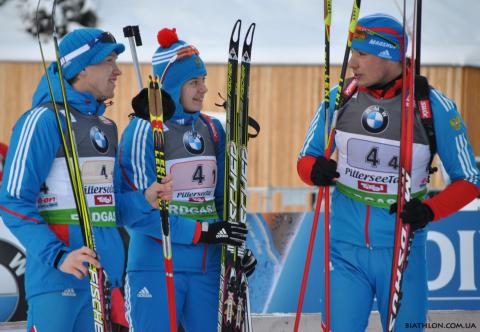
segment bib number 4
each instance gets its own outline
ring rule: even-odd
[[[197,160],[191,161],[177,162],[171,166],[170,171],[173,175],[174,179],[174,191],[183,190],[209,189],[215,188],[217,172],[216,164],[215,160]]]
[[[206,178],[206,177],[204,174],[204,168],[202,164],[197,166],[192,177],[192,182],[196,182],[200,185],[202,185],[204,182]],[[214,169],[210,169],[211,173],[211,179],[213,183],[216,183],[216,170]]]
[[[381,161],[378,156],[379,154],[379,148],[377,147],[373,147],[367,154],[365,159],[366,163],[369,163],[373,168],[377,168],[377,167],[381,162]],[[397,155],[393,155],[390,159],[387,165],[395,170],[397,170],[399,166],[398,156]]]

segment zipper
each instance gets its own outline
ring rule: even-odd
[[[370,248],[369,232],[369,228],[370,210],[370,205],[367,205],[366,208],[365,229],[365,241],[367,248]]]

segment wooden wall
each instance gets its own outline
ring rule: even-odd
[[[323,69],[319,66],[252,66],[250,89],[250,114],[261,124],[261,132],[257,139],[251,140],[249,144],[249,187],[305,187],[298,177],[296,171],[296,160],[311,118],[322,98],[323,84]],[[480,103],[480,68],[460,67],[436,67],[430,66],[422,68],[422,73],[428,77],[431,84],[441,90],[449,97],[455,100],[469,129],[469,135],[476,154],[480,156],[480,122],[477,108]],[[32,95],[42,73],[41,63],[28,63],[0,62],[0,141],[8,143],[12,126],[18,117],[30,106]],[[123,74],[119,79],[113,106],[108,107],[107,115],[117,123],[120,133],[128,123],[127,115],[131,112],[130,101],[137,89],[133,66],[125,64],[120,64]],[[225,65],[209,65],[207,82],[209,89],[204,106],[204,110],[223,112],[213,104],[221,101],[217,92],[225,96],[226,70]],[[259,206],[257,194],[252,194],[252,208],[264,210],[266,205]],[[145,63],[142,67],[142,73],[145,80],[151,67]],[[273,203],[274,209],[281,205],[280,198],[276,195]],[[340,68],[334,67],[331,74],[332,78],[338,77]],[[442,187],[441,180],[437,177],[434,181],[434,187]],[[286,208],[288,210],[300,208],[295,206]]]

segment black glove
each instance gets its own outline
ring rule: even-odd
[[[134,115],[148,121],[150,120],[148,106],[148,88],[144,88],[131,100],[132,107],[134,110]],[[161,90],[162,98],[163,116],[163,120],[166,121],[172,117],[174,113],[175,109],[175,105],[170,95],[163,89]]]
[[[341,176],[337,171],[337,165],[336,161],[331,159],[327,159],[322,156],[319,157],[317,157],[312,169],[310,177],[313,183],[318,186],[328,186],[334,184],[333,179]]]
[[[246,236],[248,232],[245,224],[235,224],[222,221],[213,223],[202,222],[202,229],[199,241],[206,243],[213,244],[226,244],[235,246],[239,246],[243,244],[246,239]]]
[[[417,198],[413,198],[413,199],[406,203],[403,210],[400,215],[404,223],[410,224],[411,231],[413,232],[419,229],[423,228],[430,222],[434,219],[434,214],[431,208],[426,204],[422,203],[422,201]],[[397,208],[397,203],[393,203],[390,207],[389,213],[392,214],[396,212]]]
[[[257,262],[256,258],[254,257],[253,253],[250,249],[246,249],[245,252],[244,256],[242,259],[241,264],[244,272],[246,276],[247,277],[251,276],[255,270],[255,269]]]

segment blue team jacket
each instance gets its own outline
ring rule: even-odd
[[[136,190],[143,192],[156,180],[155,165],[152,131],[150,123],[138,117],[134,117],[123,133],[120,142],[115,165],[115,175],[116,187],[124,195]],[[161,241],[162,237],[160,213],[158,209],[152,209],[146,200],[137,200],[138,204],[128,203],[128,209],[135,209],[141,217],[123,217],[119,220],[127,229],[131,238],[129,245],[127,271],[164,270],[164,261]],[[220,269],[221,245],[192,244],[197,224],[196,220],[172,214],[169,214],[172,248],[172,259],[174,271],[184,271],[195,272],[216,271]],[[223,206],[225,142],[225,133],[218,119],[212,119],[219,137],[215,150],[218,175],[215,190],[215,205],[219,216],[223,216]],[[190,114],[177,109],[172,119],[187,126],[191,126],[201,116],[199,112]],[[131,151],[144,151],[141,172],[134,174],[134,168]],[[201,220],[211,222],[219,221],[219,219]],[[139,182],[138,178],[147,179]]]
[[[458,180],[465,180],[480,188],[480,173],[475,164],[474,154],[468,139],[466,128],[454,102],[436,89],[432,88],[429,95],[432,109],[437,147],[437,152],[452,182]],[[340,241],[361,246],[384,247],[392,247],[394,242],[395,214],[389,214],[389,210],[384,208],[370,207],[370,215],[367,219],[367,204],[354,200],[336,190],[332,193],[331,238]],[[325,102],[321,103],[312,120],[301,151],[298,157],[311,156],[315,157],[324,155],[325,144],[324,135],[324,124]],[[421,245],[425,243],[426,237],[426,230],[422,229],[415,232],[413,245]],[[332,119],[337,86],[332,89],[330,93],[329,119]],[[335,148],[335,142],[333,142],[332,152]]]
[[[0,212],[6,225],[25,247],[27,252],[26,275],[26,288],[27,298],[43,293],[63,290],[68,288],[85,289],[89,288],[89,277],[79,280],[72,275],[64,273],[54,267],[55,260],[61,249],[67,253],[84,245],[80,225],[60,225],[63,241],[52,230],[39,213],[37,206],[37,200],[41,187],[49,173],[53,162],[61,146],[60,137],[54,111],[38,106],[52,101],[45,76],[41,80],[33,97],[32,108],[20,117],[13,130],[10,142],[10,147],[5,168],[4,179],[0,192]],[[100,260],[114,288],[121,286],[124,267],[124,246],[117,229],[113,227],[94,227],[94,235]],[[69,104],[84,115],[99,116],[105,112],[105,105],[96,101],[93,95],[76,91],[65,81]],[[59,79],[52,63],[48,70],[52,81],[55,98],[58,103],[63,103]],[[65,253],[57,266],[61,265],[67,255]],[[13,166],[14,159],[19,161]],[[138,199],[137,196],[129,199]]]

